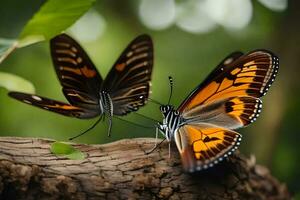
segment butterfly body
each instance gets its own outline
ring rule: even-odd
[[[177,110],[175,110],[173,106],[169,105],[162,105],[161,107],[160,105],[160,110],[164,117],[163,122],[158,124],[158,128],[160,131],[166,138],[169,142],[173,138],[176,131],[180,126],[183,120],[182,116],[181,116]]]
[[[163,122],[158,124],[157,128],[169,142],[174,140],[179,151],[185,171],[191,172],[203,170],[213,166],[223,160],[239,147],[242,136],[233,130],[246,126],[255,121],[261,112],[262,104],[260,97],[264,96],[274,80],[278,70],[279,64],[279,60],[272,52],[265,50],[256,50],[245,54],[239,52],[235,52],[226,57],[208,76],[202,83],[193,90],[177,109],[170,105],[161,106],[160,110],[163,116]]]
[[[113,116],[113,103],[111,98],[109,94],[105,91],[100,91],[99,106],[100,104],[100,113],[103,114],[107,114]]]

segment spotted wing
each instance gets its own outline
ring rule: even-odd
[[[230,54],[221,61],[215,68],[206,78],[201,84],[201,85],[197,87],[203,86],[208,84],[212,81],[211,80],[223,73],[224,69],[228,67],[236,60],[243,55],[245,54],[241,53],[243,52],[237,51]]]
[[[241,55],[232,61],[225,65],[217,68],[207,79],[194,90],[178,108],[179,112],[186,112],[200,105],[206,105],[213,102],[228,98],[234,97],[247,96],[257,98],[261,97],[266,93],[273,82],[278,70],[279,64],[278,58],[271,52],[264,50],[256,50],[245,55]]]
[[[80,45],[73,39],[69,36],[65,34],[61,34],[51,39],[50,44],[52,59],[57,75],[61,84],[63,88],[63,92],[65,96],[71,104],[76,106],[85,108],[93,110],[99,110],[99,94],[102,82],[102,79],[96,68],[88,56]]]
[[[199,171],[206,168],[211,167],[221,161],[226,157],[236,150],[241,140],[241,136],[236,132],[206,123],[194,125],[187,125],[181,126],[175,134],[175,141],[178,149],[180,153],[184,169],[189,172]]]
[[[103,90],[107,91],[110,95],[113,103],[113,111],[115,115],[124,115],[130,112],[135,111],[145,104],[148,98],[150,91],[150,84],[152,71],[153,61],[153,46],[151,38],[147,35],[140,35],[132,41],[122,53],[119,58],[113,66],[105,80],[104,79]]]
[[[247,125],[251,123],[256,120],[261,111],[262,105],[261,99],[247,96],[242,97],[233,97],[219,100],[209,104],[205,105],[201,105],[185,112],[182,115],[185,120],[185,123],[188,124],[209,123],[222,127],[230,129],[236,129]]]
[[[100,113],[89,110],[75,106],[61,102],[43,97],[35,95],[18,92],[9,92],[9,96],[22,102],[28,104],[50,111],[63,115],[71,117],[81,118],[82,119],[95,117],[96,116]]]

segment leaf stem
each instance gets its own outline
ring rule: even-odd
[[[5,52],[6,53],[2,53],[4,54],[0,57],[0,64],[15,50],[18,46],[18,41],[14,42]]]

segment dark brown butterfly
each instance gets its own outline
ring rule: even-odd
[[[197,171],[211,167],[221,161],[235,150],[240,143],[241,139],[241,135],[233,130],[247,125],[256,120],[261,110],[262,103],[260,99],[266,93],[273,82],[279,67],[279,60],[272,52],[264,50],[256,50],[246,54],[239,52],[233,53],[224,59],[197,88],[193,90],[177,109],[170,105],[164,105],[159,108],[164,116],[163,122],[158,124],[158,128],[168,141],[175,139],[176,144],[181,156],[183,165],[185,170],[190,172]]]
[[[28,104],[63,115],[83,119],[93,118],[99,116],[107,116],[109,120],[109,127],[108,134],[110,134],[112,118],[113,115],[121,116],[137,110],[146,103],[150,92],[150,85],[153,62],[153,46],[151,38],[147,35],[140,35],[131,42],[123,52],[111,69],[104,81],[100,74],[88,56],[80,45],[76,41],[66,34],[61,34],[51,39],[50,44],[52,60],[64,94],[70,104],[35,95],[18,92],[10,92],[9,96]]]

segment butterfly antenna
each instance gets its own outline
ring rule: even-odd
[[[142,117],[149,120],[157,122],[161,122],[157,120],[152,118],[136,112],[134,112],[134,114]]]
[[[151,98],[148,98],[149,101],[154,103],[158,105],[164,105],[158,101]]]
[[[168,103],[169,106],[169,102],[170,103],[173,91],[173,79],[170,75],[168,78],[169,78],[170,88],[170,93]]]
[[[93,125],[83,132],[73,137],[69,138],[69,140],[72,140],[81,136],[93,129],[102,119],[102,115]]]
[[[136,123],[129,121],[126,120],[118,117],[114,116],[115,118],[121,121],[128,122],[126,123],[132,124],[136,126],[143,127],[141,128],[146,128],[150,129],[151,127],[151,129],[155,127],[151,126],[146,126]]]

